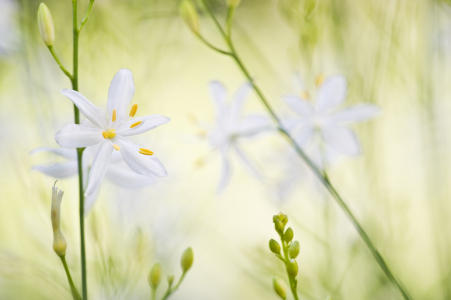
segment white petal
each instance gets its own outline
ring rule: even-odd
[[[81,94],[73,90],[64,89],[60,92],[68,97],[78,108],[83,115],[90,121],[98,127],[104,129],[106,128],[108,124],[107,120],[103,114],[100,109],[93,104]]]
[[[39,147],[30,151],[30,154],[34,154],[44,152],[50,152],[63,157],[70,159],[74,159],[77,157],[76,150],[72,149],[63,148],[49,147]]]
[[[270,120],[267,116],[263,115],[249,115],[244,119],[237,125],[236,134],[240,136],[244,136],[248,137],[253,136],[264,131],[268,131],[270,129],[274,128]]]
[[[347,91],[347,82],[345,78],[339,75],[335,75],[327,78],[324,82],[319,88],[317,98],[317,109],[320,111],[327,111],[334,108],[340,104],[346,99]]]
[[[377,105],[369,104],[360,104],[345,109],[340,111],[336,113],[331,116],[331,121],[336,123],[341,122],[353,122],[364,121],[375,117],[381,113],[381,109]]]
[[[121,156],[119,161],[113,161],[113,157],[105,176],[109,179],[109,180],[118,185],[130,189],[137,189],[142,188],[148,186],[157,184],[158,181],[156,177],[150,177],[143,175],[137,173],[130,169],[130,168],[125,162]]]
[[[238,90],[236,92],[233,97],[233,100],[231,104],[231,110],[229,118],[229,121],[233,122],[239,118],[240,114],[249,95],[252,90],[252,86],[249,82],[245,82],[247,83],[242,84]]]
[[[78,173],[77,165],[77,161],[74,160],[59,164],[45,165],[36,165],[31,167],[31,169],[36,170],[47,175],[52,177],[58,179],[66,178],[74,175]]]
[[[113,149],[113,143],[109,140],[104,140],[100,145],[100,146],[93,161],[89,175],[89,179],[87,188],[85,192],[86,197],[90,195],[95,192],[95,191],[100,185],[102,181],[108,167],[111,156]]]
[[[299,115],[303,117],[307,117],[311,115],[312,114],[314,110],[310,103],[309,103],[300,97],[292,95],[286,95],[282,96],[283,99],[291,109]]]
[[[86,217],[88,213],[89,213],[98,197],[99,188],[97,188],[92,194],[84,198],[84,216]]]
[[[102,134],[102,130],[98,128],[91,127],[87,127],[80,125],[75,124],[71,124],[64,127],[58,132],[55,135],[55,139],[58,144],[62,147],[67,148],[81,148],[91,146],[99,143],[105,140]]]
[[[232,171],[231,168],[230,162],[226,154],[227,153],[222,153],[222,164],[221,173],[218,186],[217,189],[217,194],[220,194],[225,188],[228,184],[230,180]]]
[[[144,155],[139,153],[140,146],[137,145],[125,138],[118,136],[113,141],[120,146],[120,151],[125,161],[130,168],[137,173],[140,174],[152,177],[163,177],[167,176],[167,171],[158,159],[153,155]]]
[[[314,128],[308,125],[304,125],[298,130],[295,131],[297,132],[292,134],[292,135],[297,144],[302,147],[306,145],[312,138],[314,134]]]
[[[261,170],[253,163],[243,151],[243,150],[236,145],[235,144],[234,149],[238,156],[253,176],[260,180],[263,180],[263,178],[261,174]]]
[[[131,71],[127,69],[121,69],[116,74],[111,82],[108,93],[108,101],[107,105],[108,111],[110,116],[112,116],[113,110],[116,109],[117,122],[126,118],[127,114],[127,108],[130,102],[133,97],[135,92],[135,88],[134,84],[133,75]]]
[[[215,105],[216,115],[217,120],[221,120],[222,119],[226,116],[227,106],[226,100],[227,96],[227,91],[225,87],[220,82],[216,81],[213,81],[209,83],[209,88],[210,96]]]
[[[140,134],[146,132],[159,126],[167,123],[171,120],[169,118],[161,115],[148,115],[150,116],[139,117],[123,123],[119,126],[116,132],[122,136],[128,136]],[[142,123],[130,129],[131,124],[141,121]]]
[[[358,140],[354,133],[349,129],[344,127],[334,126],[329,126],[323,129],[323,133],[326,145],[331,148],[337,152],[341,154],[352,155],[359,155],[361,147]]]

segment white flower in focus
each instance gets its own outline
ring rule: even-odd
[[[326,147],[325,151],[322,155],[330,155],[329,151],[344,155],[358,155],[361,151],[361,146],[355,134],[348,126],[350,123],[368,120],[374,117],[380,113],[380,107],[370,104],[360,104],[339,110],[338,107],[343,103],[346,98],[347,92],[347,83],[345,78],[341,76],[332,76],[325,79],[317,81],[318,85],[315,102],[309,101],[307,92],[300,95],[287,95],[282,97],[288,105],[298,116],[296,119],[286,122],[286,126],[292,135],[300,145],[304,145],[315,138],[315,135],[321,139]],[[317,156],[322,154],[315,153]],[[318,157],[317,161],[322,159]]]
[[[257,169],[247,157],[239,145],[239,139],[252,137],[271,128],[269,119],[265,116],[259,115],[250,115],[243,117],[241,112],[252,89],[251,85],[248,83],[243,84],[234,95],[231,104],[227,103],[227,90],[220,82],[214,81],[209,84],[210,95],[216,108],[215,123],[208,131],[207,138],[213,150],[218,150],[222,158],[222,170],[217,191],[218,193],[222,192],[227,185],[230,179],[232,171],[229,155],[232,152],[236,153],[238,157],[257,178],[261,179],[261,175]]]
[[[143,133],[170,121],[169,118],[159,115],[151,115],[128,120],[129,116],[134,118],[137,108],[137,104],[133,105],[128,115],[127,108],[135,92],[132,72],[126,69],[121,69],[114,77],[109,88],[107,106],[109,117],[104,116],[103,112],[82,95],[76,91],[65,89],[60,91],[77,106],[80,111],[94,126],[71,124],[66,126],[55,135],[56,142],[63,148],[79,148],[100,145],[93,160],[89,175],[89,181],[85,193],[86,198],[94,193],[99,186],[107,170],[113,151],[119,151],[127,165],[136,173],[151,177],[163,177],[167,175],[165,168],[157,158],[153,156],[153,152],[130,141],[126,137]]]
[[[125,162],[119,153],[115,151],[111,157],[110,163],[104,176],[110,181],[124,188],[133,190],[156,184],[158,180],[154,177],[150,177],[138,174],[131,170]],[[62,179],[74,176],[78,173],[78,169],[76,153],[76,149],[54,148],[49,148],[43,147],[32,150],[29,154],[42,153],[40,152],[52,153],[66,159],[64,162],[45,165],[35,165],[31,168],[56,179]],[[99,146],[91,146],[84,149],[82,160],[83,165],[84,183],[86,184],[90,165]],[[98,190],[86,198],[84,208],[87,215],[97,198]]]

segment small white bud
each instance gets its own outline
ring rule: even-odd
[[[50,11],[47,6],[43,3],[41,3],[38,9],[38,23],[41,36],[44,42],[47,46],[53,46],[54,40],[54,28],[52,16]]]
[[[65,256],[66,252],[67,245],[64,237],[60,229],[60,208],[62,199],[64,192],[60,190],[54,185],[52,188],[52,198],[51,213],[51,217],[53,232],[53,248],[58,256]]]

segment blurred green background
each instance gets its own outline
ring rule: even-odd
[[[173,299],[278,299],[271,287],[273,275],[285,276],[282,265],[268,250],[268,240],[276,237],[271,216],[281,211],[286,214],[300,244],[298,287],[301,299],[400,299],[400,295],[387,279],[341,210],[307,173],[286,198],[280,200],[275,191],[280,178],[285,176],[280,161],[289,145],[278,135],[268,135],[245,144],[246,149],[258,163],[266,179],[264,184],[256,180],[238,163],[234,163],[234,174],[227,190],[219,196],[215,193],[221,161],[216,156],[200,167],[196,162],[210,152],[208,144],[195,141],[200,132],[197,121],[213,121],[213,110],[207,89],[209,80],[221,80],[232,92],[245,80],[232,61],[211,51],[192,35],[178,15],[178,0],[96,0],[91,16],[80,37],[80,92],[97,105],[105,105],[109,83],[119,68],[129,68],[134,74],[136,90],[134,99],[141,115],[158,113],[172,118],[170,123],[144,135],[139,141],[149,146],[166,166],[169,175],[156,186],[137,191],[124,190],[104,181],[98,200],[87,219],[87,244],[90,299],[150,299],[147,274],[154,262],[162,262],[164,274],[180,274],[179,259],[184,249],[192,245],[195,255],[194,266]],[[451,157],[451,9],[446,1],[428,0],[244,0],[236,13],[234,40],[243,59],[279,114],[290,113],[279,95],[293,92],[292,77],[298,71],[312,94],[316,75],[341,73],[349,80],[347,105],[363,102],[378,104],[384,113],[376,119],[355,127],[363,146],[363,156],[343,159],[329,169],[329,175],[396,274],[416,299],[451,299],[450,177]],[[49,216],[53,179],[30,169],[32,165],[48,162],[55,158],[43,154],[29,155],[32,148],[56,145],[53,134],[73,120],[73,105],[58,90],[70,87],[70,82],[59,69],[40,38],[36,18],[39,0],[0,0],[0,299],[71,299],[63,269],[52,249],[52,234]],[[78,199],[76,178],[58,181],[58,186],[65,191],[62,207],[62,229],[68,243],[67,260],[76,284],[80,287],[79,246],[77,213]],[[50,0],[45,2],[52,13],[56,30],[55,49],[67,68],[71,69],[72,43],[71,1]],[[210,20],[201,14],[201,32],[213,44],[223,46],[220,37]],[[222,0],[214,0],[211,4],[217,16],[224,20],[226,6]],[[248,112],[264,112],[257,98],[252,96],[246,108]],[[80,0],[80,16],[89,2]]]

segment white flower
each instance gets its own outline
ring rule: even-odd
[[[131,170],[118,152],[113,152],[110,162],[106,172],[105,177],[112,182],[122,187],[133,190],[143,188],[157,183],[157,179],[153,177],[149,177],[138,174]],[[61,179],[74,176],[78,173],[78,168],[76,156],[76,151],[73,149],[41,147],[33,150],[30,154],[45,152],[55,154],[66,159],[66,160],[60,163],[55,163],[47,165],[35,165],[31,168],[40,172],[57,179]],[[82,159],[83,165],[84,182],[86,183],[88,176],[89,167],[99,146],[90,146],[84,150]],[[97,196],[97,192],[95,192],[87,197],[84,204],[85,214],[87,214],[95,202]]]
[[[252,89],[251,85],[248,83],[243,84],[234,95],[231,104],[227,103],[227,90],[220,82],[214,81],[209,84],[210,94],[216,109],[215,123],[209,131],[207,137],[212,148],[220,152],[222,159],[222,170],[217,191],[219,193],[224,190],[229,181],[232,171],[229,155],[232,150],[246,166],[257,178],[261,177],[257,169],[244,153],[238,143],[241,138],[248,138],[257,135],[257,134],[270,128],[270,124],[269,120],[266,116],[258,115],[250,115],[243,117],[241,112]]]
[[[99,186],[107,170],[113,150],[120,151],[125,162],[136,173],[152,177],[163,177],[168,174],[158,159],[152,156],[153,152],[130,141],[125,137],[143,133],[170,121],[169,118],[159,115],[151,115],[128,120],[128,116],[132,117],[136,114],[137,104],[133,105],[128,115],[127,108],[135,92],[132,72],[126,69],[121,69],[114,77],[109,88],[107,106],[109,117],[105,116],[99,108],[94,105],[82,95],[76,91],[65,89],[60,91],[77,106],[80,111],[93,125],[89,126],[73,124],[66,126],[55,135],[56,142],[63,148],[81,148],[100,144],[93,161],[89,175],[89,181],[85,193],[85,197],[93,194]]]
[[[302,145],[304,145],[315,137],[315,134],[319,134],[319,136],[326,146],[326,150],[332,150],[338,154],[351,155],[358,155],[361,151],[361,147],[357,138],[352,130],[347,125],[353,122],[363,121],[374,117],[380,113],[380,108],[375,105],[369,104],[360,104],[340,110],[336,109],[346,100],[347,90],[347,83],[344,77],[335,75],[327,78],[322,82],[318,82],[319,87],[316,96],[316,102],[312,103],[308,98],[308,94],[298,95],[287,95],[282,97],[290,108],[299,116],[294,120],[286,122],[286,127],[288,127],[293,137]]]

